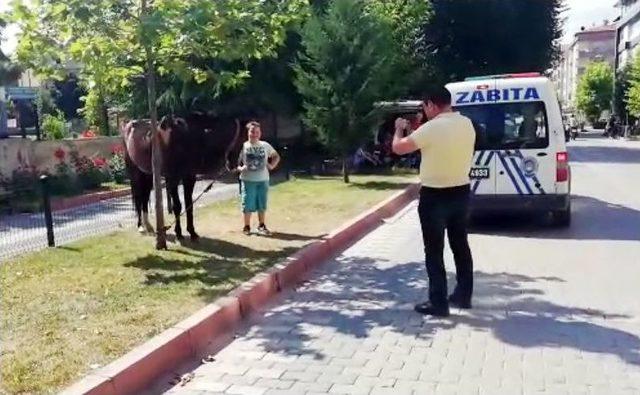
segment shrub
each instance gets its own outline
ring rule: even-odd
[[[11,179],[7,189],[11,193],[10,204],[12,211],[17,212],[34,212],[39,209],[41,196],[39,179],[37,169],[30,167],[22,167],[13,171]]]
[[[80,192],[79,188],[72,170],[71,166],[65,162],[62,161],[55,166],[55,173],[49,177],[49,182],[50,190],[52,195],[61,195],[66,196],[75,194]]]
[[[96,189],[104,182],[106,178],[104,173],[92,160],[85,156],[81,156],[76,152],[72,152],[71,156],[71,160],[76,172],[78,183],[82,189]]]
[[[53,140],[60,140],[66,137],[68,133],[67,131],[65,118],[61,113],[57,113],[55,116],[48,114],[43,115],[43,118],[41,124],[42,131],[46,139]]]
[[[128,176],[124,158],[124,154],[121,150],[120,152],[114,152],[112,156],[108,161],[108,165],[110,173],[114,181],[120,184],[124,183]]]

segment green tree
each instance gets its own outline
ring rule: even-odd
[[[394,41],[399,44],[402,56],[397,58],[396,71],[396,83],[407,85],[409,94],[413,96],[421,94],[427,86],[436,82],[436,72],[434,66],[434,56],[423,49],[423,42],[422,35],[425,28],[431,21],[432,14],[431,3],[425,0],[370,0],[366,2],[366,10],[381,20],[381,22],[387,24],[392,34]]]
[[[491,74],[518,72],[544,71],[552,67],[558,59],[559,51],[558,44],[562,34],[562,13],[564,9],[563,0],[521,0],[515,1],[493,0],[431,0],[432,17],[423,30],[421,51],[427,56],[434,56],[437,68],[443,80],[448,81],[459,80],[469,76]]]
[[[616,74],[615,78],[613,104],[614,112],[620,119],[627,120],[629,114],[627,110],[627,96],[630,86],[631,64],[628,63]]]
[[[605,62],[595,62],[588,64],[578,83],[576,95],[576,106],[585,116],[589,122],[593,123],[598,121],[603,111],[611,109],[611,104],[613,97],[614,75],[611,66]]]
[[[626,94],[626,98],[627,104],[626,108],[629,114],[637,118],[640,117],[640,55],[636,55],[633,59],[629,69],[629,73],[628,82],[629,86]]]
[[[98,107],[107,108],[102,102],[109,95],[129,87],[143,75],[146,80],[148,111],[154,135],[157,130],[157,109],[156,76],[176,75],[183,81],[191,81],[198,84],[208,83],[217,90],[237,85],[249,76],[247,70],[242,68],[225,69],[227,63],[246,63],[250,60],[273,55],[285,36],[285,25],[304,16],[307,5],[305,0],[270,1],[258,0],[185,0],[97,0],[88,2],[83,0],[70,0],[63,2],[56,0],[15,0],[12,16],[22,29],[17,54],[42,74],[59,77],[63,65],[73,62],[82,66],[80,76],[90,92],[94,92]],[[166,248],[160,178],[161,160],[158,139],[154,138],[153,170],[156,199],[157,248]],[[219,67],[212,68],[202,59],[217,59]]]
[[[377,119],[374,102],[386,97],[393,97],[400,87],[393,82],[398,57],[402,55],[394,41],[389,27],[367,11],[364,0],[334,0],[327,7],[326,12],[313,15],[305,26],[302,33],[302,44],[304,49],[296,66],[296,85],[303,97],[304,117],[305,123],[318,133],[320,140],[328,149],[342,158],[344,181],[349,183],[349,171],[348,158],[363,140],[369,138]]]
[[[0,85],[8,85],[12,84],[19,79],[22,72],[22,68],[17,64],[13,62],[0,50]],[[6,22],[5,19],[0,17],[0,42],[3,36],[3,31],[6,26]]]

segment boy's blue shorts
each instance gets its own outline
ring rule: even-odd
[[[267,200],[269,185],[269,181],[241,181],[241,196],[242,210],[244,213],[263,212],[267,210]]]

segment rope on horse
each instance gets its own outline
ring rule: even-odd
[[[205,188],[197,197],[197,198],[193,200],[191,204],[187,206],[179,213],[177,217],[180,218],[188,209],[192,208],[195,204],[203,195],[211,190],[213,186],[217,179],[228,171],[228,169],[222,169],[217,175]],[[175,225],[177,221],[175,218],[171,223],[163,228],[165,232]]]

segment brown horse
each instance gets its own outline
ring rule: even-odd
[[[124,141],[125,151],[125,164],[131,180],[131,185],[132,197],[137,216],[137,222],[138,230],[142,233],[146,231],[150,233],[154,232],[153,227],[149,221],[148,212],[148,206],[153,183],[151,164],[151,128],[148,121],[140,120],[132,120],[121,128],[121,133]]]
[[[179,183],[183,184],[187,221],[187,229],[193,241],[198,239],[193,222],[193,192],[197,175],[210,175],[215,176],[229,169],[230,157],[239,139],[240,125],[238,120],[218,118],[199,113],[194,113],[184,118],[166,116],[162,118],[158,128],[162,158],[162,174],[165,178],[168,194],[170,198],[169,211],[175,215],[175,234],[178,239],[183,239],[180,217],[183,208],[178,194]],[[151,171],[151,128],[149,122],[131,121],[123,129],[123,136],[125,140],[126,152],[135,168],[130,170],[134,203],[138,214],[138,225],[140,229],[144,221],[145,228],[149,231],[147,210],[152,183]]]

